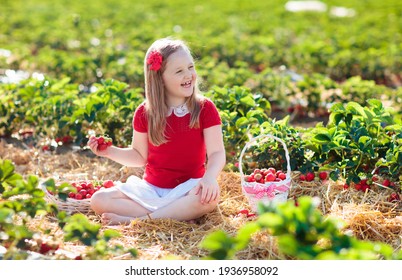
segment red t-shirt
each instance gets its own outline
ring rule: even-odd
[[[204,138],[203,129],[222,124],[217,108],[211,100],[205,98],[201,104],[200,121],[200,128],[190,128],[190,114],[180,117],[177,116],[173,113],[167,117],[166,134],[168,142],[158,146],[154,146],[148,140],[148,156],[143,179],[149,183],[162,188],[173,188],[191,178],[200,178],[205,174],[206,152],[206,148]],[[133,127],[137,132],[144,133],[148,132],[148,126],[146,112],[144,102],[135,110],[133,121]]]

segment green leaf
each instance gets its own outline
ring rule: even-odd
[[[121,235],[117,230],[111,229],[106,229],[103,233],[103,235],[106,240],[107,241],[113,238],[120,237]]]
[[[377,99],[368,99],[367,102],[368,104],[377,109],[383,109],[383,105],[381,101]]]
[[[236,122],[235,124],[237,128],[238,127],[239,127],[249,124],[249,119],[245,117],[240,117]]]
[[[356,102],[350,101],[346,106],[346,110],[352,112],[352,113],[356,113],[365,118],[367,118],[367,117],[366,113],[364,109],[361,105]]]
[[[284,221],[282,217],[274,213],[264,213],[258,218],[257,222],[259,225],[260,226],[265,228],[274,229],[282,226]]]
[[[218,230],[216,231],[211,233],[207,235],[200,245],[203,248],[209,250],[216,250],[220,249],[224,247],[226,248],[231,247],[233,239],[225,232],[222,230]]]
[[[11,160],[5,160],[0,162],[0,167],[1,171],[0,176],[0,181],[5,181],[14,172],[15,168]]]
[[[315,135],[314,135],[312,139],[314,141],[318,143],[319,144],[326,144],[332,141],[332,140],[329,134],[320,133]]]
[[[247,223],[238,230],[236,237],[236,245],[235,250],[243,250],[247,245],[252,235],[261,229],[258,223],[248,222],[250,223]]]
[[[253,107],[257,104],[255,104],[255,100],[253,99],[251,95],[247,95],[247,96],[241,98],[240,101],[241,104],[244,105],[251,107]]]

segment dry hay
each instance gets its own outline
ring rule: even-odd
[[[208,253],[198,246],[206,235],[219,229],[224,231],[233,237],[240,227],[252,219],[237,215],[241,209],[250,209],[246,199],[242,192],[239,173],[231,172],[222,172],[218,180],[221,187],[221,200],[216,210],[197,220],[193,223],[183,222],[167,219],[143,220],[135,220],[132,224],[124,226],[114,226],[122,235],[116,240],[111,241],[122,245],[126,248],[136,248],[139,254],[138,258],[148,260],[173,258],[178,259],[200,259]],[[292,188],[289,194],[289,199],[295,199],[303,195],[319,197],[321,202],[318,209],[325,215],[342,219],[347,224],[344,230],[350,232],[359,239],[384,242],[390,244],[396,249],[400,249],[402,233],[401,203],[386,202],[391,191],[386,189],[374,188],[365,193],[356,191],[352,188],[344,190],[342,182],[325,181],[299,182],[299,172],[292,172]],[[78,177],[90,179],[108,179],[124,181],[130,174],[141,175],[143,170],[132,168],[123,168],[119,165],[107,159],[95,157],[89,152],[80,150],[61,153],[46,153],[33,149],[23,149],[7,144],[3,140],[0,144],[0,157],[13,160],[16,165],[16,171],[24,175],[35,174],[42,178],[57,176],[67,179],[73,179]],[[246,249],[237,253],[235,258],[248,260],[269,259],[282,259],[276,245],[276,239],[265,232],[258,232],[253,236],[249,245]],[[42,217],[32,221],[32,226],[36,228],[51,228],[56,237],[62,239],[62,231],[58,229],[56,221],[50,217]],[[61,248],[69,252],[79,253],[85,251],[85,247],[75,243],[64,243]],[[89,218],[95,222],[99,222],[99,217],[94,214],[89,214]],[[129,256],[121,256],[116,258],[124,259]]]

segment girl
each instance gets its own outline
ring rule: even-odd
[[[134,219],[155,218],[170,218],[180,220],[192,220],[214,210],[220,198],[220,193],[217,178],[226,163],[220,116],[214,104],[199,93],[194,62],[189,49],[183,41],[164,38],[154,42],[147,51],[144,64],[145,86],[145,101],[134,111],[132,145],[128,148],[120,148],[112,146],[103,151],[98,151],[95,137],[90,138],[88,144],[90,148],[96,155],[106,157],[123,165],[133,167],[145,166],[143,179],[131,175],[125,183],[119,184],[115,187],[96,192],[91,199],[91,208],[100,215],[104,224],[125,224]]]

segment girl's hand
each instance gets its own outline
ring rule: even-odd
[[[219,199],[220,195],[220,189],[216,179],[215,178],[211,178],[203,177],[199,182],[197,188],[196,195],[200,194],[200,200],[202,204],[208,204],[213,202]]]
[[[97,138],[95,136],[91,136],[87,144],[89,148],[90,148],[92,152],[98,156],[100,156],[105,157],[109,155],[110,147],[102,151],[98,150],[98,145]]]

